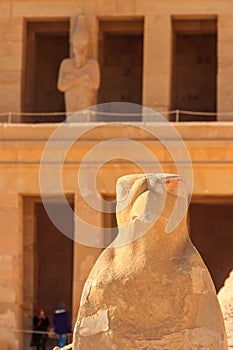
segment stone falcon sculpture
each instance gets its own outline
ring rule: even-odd
[[[188,350],[220,350],[227,349],[225,330],[222,316],[212,280],[206,267],[197,251],[190,240],[186,223],[186,214],[172,233],[166,233],[166,227],[176,202],[180,211],[187,207],[187,194],[184,183],[179,176],[166,174],[127,175],[119,179],[117,185],[117,217],[119,233],[115,241],[102,254],[97,261],[90,274],[84,288],[77,320],[74,331],[73,350],[80,350]]]

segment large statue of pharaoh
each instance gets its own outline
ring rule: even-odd
[[[65,104],[68,115],[88,107],[96,104],[97,91],[99,87],[100,81],[99,65],[96,59],[88,58],[88,51],[90,39],[85,23],[85,16],[81,14],[78,18],[78,23],[71,36],[73,56],[70,58],[63,60],[60,66],[58,81],[58,90],[59,90],[65,93]]]

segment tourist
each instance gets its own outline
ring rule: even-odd
[[[71,329],[69,317],[68,312],[66,311],[64,302],[59,302],[57,311],[56,309],[54,313],[54,330],[56,334],[58,339],[58,343],[59,347],[62,347],[66,345],[67,338],[67,334],[71,333]]]
[[[32,336],[31,346],[36,346],[36,350],[45,350],[46,348],[46,343],[48,338],[48,334],[49,320],[45,313],[44,309],[40,307],[38,307],[36,315],[33,318],[33,330],[36,331]]]

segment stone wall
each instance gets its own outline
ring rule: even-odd
[[[0,111],[19,111],[21,102],[21,87],[22,67],[23,59],[22,55],[23,35],[23,17],[21,16],[13,15],[12,8],[12,3],[9,1],[5,1],[0,4],[0,78],[0,90],[1,102]]]
[[[21,336],[13,331],[15,329],[22,329],[22,305],[23,283],[22,274],[23,268],[22,264],[23,260],[22,251],[22,222],[21,218],[22,214],[22,210],[21,199],[19,193],[10,188],[12,183],[15,182],[16,178],[10,168],[3,170],[5,176],[1,176],[0,185],[1,192],[0,197],[0,219],[1,223],[0,230],[0,252],[0,271],[1,275],[0,290],[1,299],[0,306],[0,340],[5,341],[10,345],[10,349],[15,350],[20,348],[21,340]]]
[[[35,217],[33,211],[27,210],[22,204],[23,198],[36,197],[40,196],[39,179],[39,168],[41,157],[45,144],[56,126],[51,124],[43,125],[0,125],[0,132],[0,217],[1,221],[0,234],[0,268],[1,272],[0,293],[0,341],[8,342],[11,350],[21,350],[21,335],[13,331],[26,326],[30,327],[35,297],[33,289],[33,243],[30,238],[33,233]],[[231,123],[210,124],[206,123],[198,124],[181,123],[176,125],[188,148],[193,162],[194,180],[194,197],[200,202],[205,200],[210,202],[220,197],[226,201],[232,201],[233,194],[232,171],[233,144],[232,140],[233,128]],[[175,172],[176,170],[166,149],[148,133],[143,133],[141,130],[118,124],[113,128],[109,125],[94,130],[76,143],[68,153],[63,168],[63,184],[64,192],[74,196],[74,211],[86,221],[100,227],[103,223],[103,214],[89,209],[83,201],[77,188],[77,174],[79,165],[85,154],[97,144],[107,138],[125,137],[142,142],[157,158],[165,172]],[[98,248],[84,247],[78,243],[74,244],[73,295],[73,316],[76,317],[82,288],[91,267],[102,250]],[[141,171],[136,166],[130,162],[118,162],[109,163],[99,169],[97,181],[98,191],[104,195],[113,196],[115,192],[115,186],[117,178],[123,175]],[[68,124],[64,131],[61,144],[61,151],[64,140],[69,140],[70,131],[77,133],[87,126],[83,124],[72,124],[72,130]],[[79,225],[75,223],[75,235],[82,233]],[[26,231],[23,223],[23,218],[28,222]],[[151,130],[158,126],[150,124]],[[52,182],[54,178],[47,178]],[[124,144],[121,151],[124,152]],[[138,154],[139,159],[143,157]]]
[[[220,2],[216,0],[205,2],[198,0],[194,2],[185,2],[181,0],[165,0],[161,2],[150,0],[143,2],[135,0],[123,1],[117,0],[60,1],[21,1],[15,0],[0,2],[0,36],[1,40],[0,59],[0,112],[21,110],[21,98],[25,64],[25,20],[50,20],[57,19],[66,20],[70,18],[72,27],[74,14],[86,13],[92,41],[92,55],[98,57],[98,19],[119,20],[126,20],[144,18],[144,44],[143,67],[143,84],[142,101],[144,105],[153,107],[159,111],[169,109],[171,104],[172,89],[171,85],[172,63],[172,30],[171,19],[217,19],[218,45],[218,64],[217,111],[222,112],[229,112],[233,111],[231,87],[232,83],[231,73],[232,65],[232,17],[233,9],[233,3],[226,0]],[[232,116],[226,115],[220,115],[218,120],[232,120]]]
[[[39,20],[70,19],[72,28],[73,16],[82,12],[86,14],[92,42],[92,55],[98,59],[98,19],[118,20],[144,18],[143,91],[142,103],[159,111],[169,109],[171,102],[172,48],[172,18],[181,19],[217,19],[218,45],[218,69],[217,108],[219,112],[233,112],[232,71],[233,61],[232,52],[233,4],[227,0],[196,1],[170,0],[157,1],[149,0],[145,2],[138,0],[88,0],[84,1],[62,0],[25,1],[17,0],[0,1],[0,112],[13,111],[20,111],[22,107],[22,86],[25,70],[25,20]],[[55,126],[49,125],[0,125],[0,272],[1,276],[0,287],[0,349],[22,350],[22,335],[13,331],[22,329],[25,325],[30,326],[34,299],[33,272],[33,244],[29,236],[34,232],[33,212],[27,212],[22,204],[24,197],[40,196],[39,181],[39,165],[43,149]],[[189,150],[193,164],[194,176],[194,196],[199,202],[206,201],[210,203],[220,197],[226,201],[232,201],[232,172],[233,146],[232,141],[233,131],[231,123],[221,123],[217,125],[205,123],[187,124],[183,123],[175,126],[184,139]],[[79,141],[68,154],[64,168],[64,191],[75,197],[74,210],[77,213],[83,212],[83,217],[101,226],[103,219],[102,215],[90,213],[82,202],[77,187],[77,166],[88,151],[107,137],[127,137],[142,141],[156,156],[167,173],[176,171],[170,160],[168,152],[157,142],[147,135],[142,135],[139,131],[120,126],[94,132],[91,137]],[[75,242],[74,248],[73,293],[73,316],[77,314],[82,287],[89,272],[101,249],[85,247]],[[137,167],[129,162],[116,162],[102,167],[99,172],[99,192],[114,196],[116,179],[122,175],[138,171]],[[233,120],[232,115],[220,115],[219,120]],[[29,221],[29,231],[23,229],[23,218]],[[71,129],[76,132],[85,127],[79,124]],[[79,234],[79,227],[75,225],[75,234]]]

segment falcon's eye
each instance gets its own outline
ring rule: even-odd
[[[121,183],[117,184],[116,189],[117,197],[117,201],[118,203],[124,201],[127,197],[130,191],[130,184],[128,182],[124,181],[125,182],[119,182]]]

